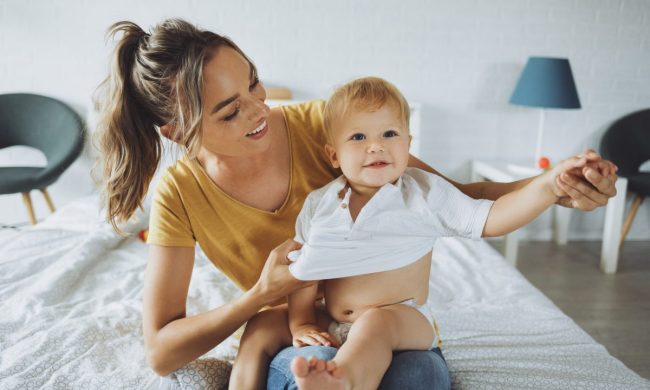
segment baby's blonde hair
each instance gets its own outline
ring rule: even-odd
[[[326,104],[324,110],[324,125],[331,140],[332,132],[334,128],[334,122],[343,117],[351,110],[371,111],[378,110],[386,104],[393,104],[400,114],[400,119],[405,123],[407,130],[409,126],[410,111],[409,106],[405,98],[395,86],[389,82],[379,77],[365,77],[351,81],[336,89]]]

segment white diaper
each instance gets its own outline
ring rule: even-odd
[[[434,339],[432,343],[431,349],[439,347],[439,336],[437,327],[431,311],[426,304],[420,305],[417,304],[413,298],[399,303],[413,308],[422,313],[432,326],[434,331]],[[340,344],[343,344],[346,340],[353,323],[332,321],[329,325],[328,329],[328,333],[335,337]]]

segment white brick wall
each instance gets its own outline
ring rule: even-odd
[[[604,129],[619,116],[650,105],[650,0],[531,0],[361,1],[334,0],[325,2],[307,1],[152,1],[99,3],[87,0],[48,2],[29,0],[0,2],[0,92],[31,91],[58,97],[85,114],[89,106],[89,95],[105,74],[110,47],[104,44],[104,32],[110,23],[126,18],[148,27],[166,17],[178,16],[232,37],[256,62],[265,81],[292,88],[298,98],[326,97],[333,86],[357,76],[372,74],[392,80],[410,100],[422,103],[422,157],[433,166],[455,179],[468,180],[471,158],[524,160],[533,155],[538,113],[532,109],[510,106],[507,102],[521,70],[529,55],[566,56],[571,60],[583,110],[548,110],[544,143],[545,154],[555,160],[597,145]],[[573,238],[599,238],[604,210],[587,214],[574,214],[571,233]],[[2,223],[25,219],[19,197],[1,196]],[[646,240],[650,235],[650,206],[644,205],[629,237]],[[52,190],[55,201],[90,190],[90,184],[72,189],[67,185],[80,179],[64,177]],[[548,237],[548,219],[542,218],[527,229],[532,237]]]

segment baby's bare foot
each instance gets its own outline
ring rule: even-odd
[[[338,368],[334,362],[330,361],[319,360],[313,357],[308,361],[301,357],[295,357],[291,364],[291,369],[295,377],[296,383],[299,389],[304,390],[342,390],[346,388],[345,384],[346,379],[343,373],[342,369]]]

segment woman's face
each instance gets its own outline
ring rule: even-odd
[[[268,149],[270,141],[267,119],[271,110],[265,104],[266,92],[259,80],[255,71],[242,55],[235,50],[227,46],[223,46],[218,49],[215,55],[204,65],[203,74],[203,89],[202,148],[213,154],[221,156],[244,157],[256,155]]]

